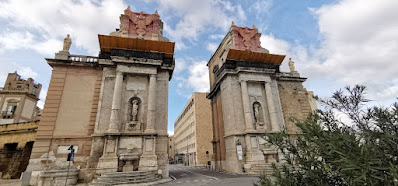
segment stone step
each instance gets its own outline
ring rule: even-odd
[[[125,177],[111,178],[113,179],[102,177],[100,177],[96,180],[132,180],[147,179],[157,178],[159,176],[153,175],[149,175],[145,176],[141,176],[137,177],[138,176],[132,177]]]
[[[157,181],[160,179],[154,179],[152,180],[147,180],[131,181],[127,181],[111,182],[95,182],[90,184],[90,186],[103,186],[114,185],[131,184],[145,183]]]
[[[112,178],[125,177],[129,177],[140,176],[144,176],[153,175],[153,173],[149,174],[125,174],[119,175],[115,174],[109,175],[101,175],[101,177],[108,178]]]
[[[111,183],[115,184],[116,183],[120,184],[121,183],[132,183],[147,182],[159,180],[158,176],[153,178],[141,179],[131,180],[133,179],[125,180],[98,180],[93,183]]]
[[[120,175],[134,175],[149,174],[154,174],[153,172],[143,171],[133,171],[129,172],[118,172],[106,173],[101,176],[105,176]]]
[[[133,171],[131,172],[120,172],[106,173],[94,180],[88,185],[93,186],[103,186],[114,185],[127,184],[131,184],[144,183],[157,181],[161,179],[161,176],[149,171],[148,172],[144,171]]]

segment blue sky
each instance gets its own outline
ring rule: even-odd
[[[332,92],[347,85],[362,84],[368,86],[367,96],[373,100],[373,104],[389,105],[398,95],[398,62],[398,24],[398,1],[394,0],[299,0],[259,0],[255,1],[243,0],[238,1],[214,0],[143,0],[133,1],[111,0],[72,0],[42,0],[38,1],[22,0],[0,1],[0,86],[4,84],[7,73],[17,70],[24,78],[31,77],[43,85],[43,89],[39,106],[43,106],[51,73],[51,69],[43,58],[52,58],[55,52],[61,50],[63,39],[67,33],[71,34],[72,40],[71,54],[98,55],[99,48],[96,34],[108,34],[118,28],[119,16],[128,5],[135,11],[143,11],[147,13],[158,11],[164,23],[164,35],[176,44],[175,56],[176,60],[176,69],[169,87],[169,131],[173,132],[173,123],[193,92],[198,91],[204,92],[209,89],[206,63],[228,30],[232,20],[236,25],[250,27],[254,24],[262,34],[261,45],[272,53],[287,55],[281,70],[288,71],[286,61],[291,56],[295,62],[297,71],[303,76],[308,78],[305,87],[321,97],[330,96]]]

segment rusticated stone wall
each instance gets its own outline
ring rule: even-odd
[[[278,80],[278,88],[284,117],[285,123],[287,129],[290,134],[295,134],[299,132],[299,130],[292,121],[291,119],[305,120],[312,111],[308,94],[309,94],[307,90],[303,87],[302,82],[298,81],[288,81]]]
[[[2,178],[5,179],[19,179],[21,175],[26,169],[29,162],[29,160],[33,145],[33,142],[28,142],[23,149],[14,149],[4,148],[0,150],[0,172],[2,172]]]

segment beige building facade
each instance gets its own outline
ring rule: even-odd
[[[22,79],[20,75],[19,76],[16,71],[15,73],[9,73],[5,82],[4,87],[0,91],[0,112],[1,110],[0,124],[8,124],[13,123],[28,122],[33,121],[39,119],[38,116],[40,112],[40,108],[37,107],[37,100],[38,102],[42,85],[34,82],[33,78],[29,78],[26,80]]]
[[[212,129],[211,112],[210,101],[206,97],[206,93],[195,92],[189,100],[180,114],[176,120],[174,124],[174,134],[175,154],[176,154],[174,159],[178,160],[182,160],[183,162],[192,166],[203,166],[207,165],[207,162],[211,160],[211,157],[213,153],[211,141],[213,132]],[[207,156],[206,152],[210,152]]]
[[[175,162],[175,149],[174,138],[174,134],[173,136],[169,136],[168,145],[168,153],[169,163],[174,162]]]
[[[55,54],[55,58],[46,58],[47,62],[53,69],[47,96],[27,172],[31,174],[30,185],[55,185],[60,183],[64,184],[67,173],[69,147],[73,145],[75,155],[67,183],[83,182],[87,183],[104,174],[118,172],[141,171],[152,172],[163,178],[168,178],[168,140],[167,127],[168,105],[168,84],[171,79],[174,68],[174,44],[162,35],[163,24],[157,13],[151,14],[132,12],[128,7],[120,17],[120,28],[108,35],[98,35],[100,51],[99,56],[86,56],[69,54],[69,49],[72,41],[69,35],[65,38],[63,50]]]
[[[270,54],[268,50],[261,47],[259,39],[261,35],[256,28],[238,27],[232,23],[229,31],[208,63],[211,89],[207,96],[211,101],[214,135],[212,140],[215,156],[213,163],[216,169],[232,172],[243,173],[251,173],[272,172],[271,164],[280,162],[283,158],[276,148],[264,140],[263,134],[278,132],[285,127],[292,136],[299,132],[290,118],[305,119],[315,105],[310,102],[310,94],[302,85],[306,78],[301,77],[294,67],[294,61],[289,61],[290,72],[281,72],[279,69],[285,55]]]

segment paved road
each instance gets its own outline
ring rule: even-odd
[[[189,186],[193,185],[198,186],[205,185],[210,186],[214,185],[215,186],[250,186],[259,180],[257,177],[249,177],[240,175],[236,175],[211,171],[202,168],[198,168],[178,165],[169,165],[170,175],[176,178],[176,179],[170,182],[161,185],[168,185]]]

